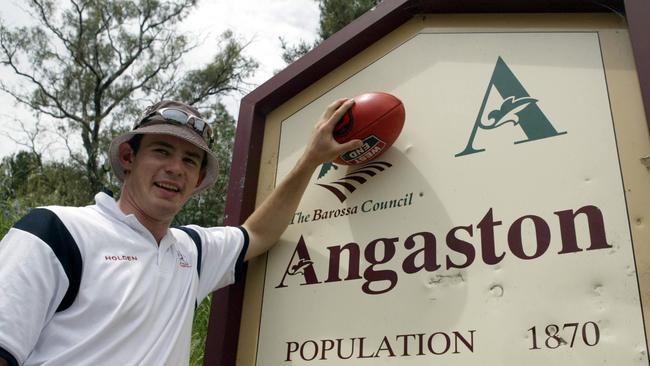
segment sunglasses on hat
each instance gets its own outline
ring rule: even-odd
[[[167,121],[181,125],[185,125],[190,127],[203,138],[209,148],[211,148],[214,141],[214,138],[212,129],[208,123],[202,119],[177,108],[170,107],[168,108],[163,108],[155,110],[149,113],[142,118],[134,125],[133,130],[134,130],[140,127],[152,117],[158,114],[164,118]]]

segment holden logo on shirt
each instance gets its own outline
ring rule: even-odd
[[[177,257],[177,261],[180,267],[187,268],[192,267],[192,265],[190,264],[179,250],[176,250]]]
[[[138,260],[137,256],[125,255],[105,255],[104,258],[106,262],[131,262],[138,261]]]

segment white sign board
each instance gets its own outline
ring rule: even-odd
[[[279,244],[269,253],[264,283],[257,365],[520,365],[627,365],[648,363],[640,300],[624,192],[598,34],[594,32],[524,33],[419,33],[282,122],[277,180],[282,179],[297,160],[320,113],[334,99],[380,90],[400,97],[406,108],[406,124],[394,147],[371,163],[363,167],[326,166],[316,172],[294,219]]]

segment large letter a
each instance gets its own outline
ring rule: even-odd
[[[454,156],[458,157],[483,151],[486,149],[474,149],[473,144],[478,128],[489,130],[496,128],[510,122],[520,127],[528,139],[514,142],[517,144],[565,134],[567,132],[558,132],[538,107],[537,100],[531,97],[500,56],[496,63],[491,79],[484,95],[483,101],[467,144],[463,151]],[[488,119],[492,120],[492,124],[483,124],[482,119],[487,101],[493,85],[504,100],[499,109],[491,111],[488,115]]]
[[[281,281],[277,288],[288,287],[284,283],[287,275],[293,276],[294,275],[300,274],[304,276],[304,283],[301,285],[307,285],[321,283],[318,280],[306,245],[303,236],[301,236],[292,255]],[[298,256],[298,261],[292,265],[297,254]]]

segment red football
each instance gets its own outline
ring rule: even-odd
[[[338,164],[349,165],[354,165],[366,163],[380,155],[390,147],[398,137],[403,127],[405,119],[405,111],[402,101],[390,94],[381,92],[365,93],[354,98],[355,103],[346,113],[336,125],[333,134],[336,141],[342,143],[355,139],[360,139],[364,142],[362,147],[345,153],[339,156],[334,162]]]

